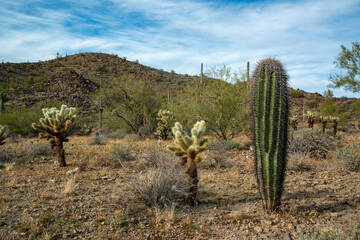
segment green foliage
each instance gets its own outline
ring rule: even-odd
[[[341,113],[340,112],[336,104],[335,104],[331,101],[327,101],[327,102],[319,106],[318,109],[319,110],[321,115],[328,116],[336,116]]]
[[[360,116],[360,100],[356,100],[356,102],[355,100],[351,106],[352,111],[353,111],[352,113],[357,116]]]
[[[286,165],[286,157],[288,137],[289,99],[288,84],[287,86],[288,76],[283,66],[279,60],[272,58],[267,58],[259,61],[253,73],[251,81],[252,110],[253,124],[253,136],[255,147],[255,169],[264,209],[270,212],[278,210],[282,194]]]
[[[232,73],[230,68],[223,67],[218,69],[214,67],[207,72],[208,77],[204,77],[202,85],[198,80],[193,82],[193,84],[184,89],[179,96],[179,104],[174,104],[170,105],[170,109],[174,112],[178,120],[182,122],[186,126],[190,128],[195,121],[200,118],[206,121],[208,130],[213,133],[220,139],[232,139],[248,129],[247,103],[248,91],[246,87],[245,74]],[[191,111],[188,110],[191,105]],[[222,81],[213,78],[221,79]]]
[[[333,156],[333,159],[341,168],[352,171],[356,171],[360,170],[360,143],[352,143],[347,145],[346,145],[340,149],[335,152]]]
[[[156,115],[164,97],[161,93],[155,92],[147,82],[138,82],[134,84],[135,80],[130,77],[128,77],[104,84],[104,106],[107,106],[104,113],[105,123],[106,124],[110,122],[110,125],[117,126],[121,128],[126,128],[136,134],[143,135],[146,133],[153,133],[156,122]]]
[[[302,92],[299,90],[291,89],[290,92],[290,97],[293,98],[303,98],[304,96],[303,92]]]
[[[167,140],[168,132],[170,131],[171,127],[172,126],[175,119],[175,118],[174,114],[170,111],[166,110],[159,110],[157,120],[158,120],[158,124],[157,129],[155,133],[156,136],[163,140]]]
[[[323,96],[327,98],[332,98],[334,96],[333,91],[332,91],[329,89],[323,91]]]
[[[331,83],[329,86],[335,88],[344,87],[346,91],[360,92],[360,78],[359,80],[360,72],[360,46],[359,42],[353,42],[351,50],[347,49],[344,45],[341,45],[341,51],[337,57],[334,63],[337,68],[344,69],[346,73],[339,73],[331,74],[329,79]]]
[[[326,158],[330,150],[334,147],[333,140],[329,138],[329,136],[321,134],[319,131],[316,131],[307,128],[301,129],[294,132],[293,136],[293,140],[289,146],[289,152],[298,152],[309,153],[310,157],[317,158]]]
[[[6,125],[4,126],[0,125],[0,145],[4,145],[6,143],[5,139],[6,135],[7,128],[8,129]]]
[[[4,110],[4,104],[9,100],[10,100],[4,92],[0,92],[0,112],[1,114]]]
[[[132,161],[136,160],[136,155],[140,150],[138,146],[135,142],[122,142],[113,146],[110,150],[111,158],[115,161],[120,161],[118,162],[125,161]]]

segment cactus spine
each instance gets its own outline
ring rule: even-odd
[[[261,60],[257,65],[252,75],[251,83],[252,109],[252,123],[253,137],[255,148],[255,162],[256,174],[259,191],[261,195],[264,209],[271,213],[279,208],[283,187],[286,165],[286,156],[288,135],[289,101],[287,81],[288,77],[280,61],[273,58],[267,58]]]
[[[174,152],[174,155],[180,157],[180,164],[185,165],[186,163],[187,169],[188,181],[190,185],[186,201],[190,205],[194,205],[196,202],[197,188],[198,180],[198,176],[196,163],[200,163],[201,159],[198,154],[206,149],[208,143],[206,138],[201,139],[206,130],[205,121],[198,121],[193,127],[191,131],[192,136],[190,137],[186,134],[182,127],[180,123],[176,122],[174,128],[173,126],[172,131],[175,137],[174,144],[175,142],[175,146],[168,146],[168,149]]]
[[[6,125],[4,126],[0,125],[0,145],[4,145],[6,143],[5,138],[6,137],[5,133],[7,130],[8,129]]]
[[[50,140],[50,145],[51,143],[52,148],[56,147],[58,162],[60,167],[66,166],[65,156],[65,152],[63,146],[63,142],[68,142],[69,140],[67,137],[66,133],[69,129],[76,117],[75,113],[76,109],[71,107],[69,109],[66,105],[62,105],[60,110],[57,110],[55,107],[51,108],[46,108],[42,109],[45,118],[40,118],[41,125],[34,123],[32,125],[33,128],[41,131],[45,133],[39,133],[39,139],[45,139]]]
[[[159,110],[157,119],[158,121],[157,131],[155,133],[156,136],[163,140],[167,140],[169,130],[170,130],[173,123],[175,119],[175,117],[173,114],[173,112],[165,110]]]

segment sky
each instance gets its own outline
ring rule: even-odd
[[[120,57],[126,56],[128,60],[137,60],[142,64],[167,71],[173,70],[179,74],[200,75],[200,64],[204,63],[205,68],[224,65],[231,67],[233,71],[244,71],[249,60],[251,71],[260,59],[267,57],[276,57],[283,63],[290,77],[289,87],[308,91],[323,93],[329,83],[329,75],[340,71],[334,65],[335,58],[341,51],[341,45],[351,48],[352,42],[360,41],[360,0],[334,0],[274,1],[195,0],[60,0],[0,0],[0,60],[7,62],[36,62],[55,58],[58,51],[61,55],[83,52],[99,52],[116,54]],[[335,96],[360,97],[360,93],[347,92],[342,89],[332,89]]]

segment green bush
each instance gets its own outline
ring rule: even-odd
[[[303,92],[302,92],[299,90],[292,89],[291,91],[290,89],[290,97],[293,98],[303,98],[304,96]]]
[[[321,134],[321,132],[306,128],[294,132],[293,141],[289,145],[289,152],[298,152],[309,153],[310,157],[317,158],[326,158],[330,149],[333,147],[333,141],[328,136]]]
[[[136,156],[139,151],[139,149],[136,143],[134,142],[122,142],[113,146],[110,150],[111,158],[115,161],[132,161],[136,160],[137,156]]]
[[[335,152],[333,159],[341,168],[352,171],[356,171],[360,170],[360,143],[354,143],[346,145],[345,146]]]

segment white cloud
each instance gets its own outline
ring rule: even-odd
[[[101,0],[84,1],[67,0],[63,2],[70,7],[61,10],[38,7],[39,13],[26,13],[15,10],[21,6],[14,7],[11,1],[5,0],[4,8],[0,7],[0,45],[5,47],[0,49],[0,56],[6,61],[34,61],[54,57],[57,51],[64,53],[75,53],[81,51],[112,52],[133,60],[137,59],[143,64],[167,70],[174,70],[179,73],[198,74],[201,62],[208,66],[226,64],[234,69],[246,67],[246,62],[250,60],[252,69],[259,59],[270,56],[279,58],[284,64],[290,74],[292,87],[312,91],[322,92],[328,84],[328,74],[335,71],[333,61],[340,50],[340,44],[348,44],[359,39],[360,33],[360,18],[359,14],[360,4],[357,0],[333,0],[282,2],[260,2],[245,4],[220,4],[216,2],[209,2],[158,0],[113,0],[104,4]],[[345,93],[340,91],[340,95],[356,96],[356,94]],[[36,3],[41,5],[42,0],[37,0]]]

